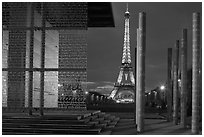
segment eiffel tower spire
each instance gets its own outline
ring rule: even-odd
[[[109,97],[117,101],[121,100],[127,100],[131,102],[134,101],[134,87],[135,81],[133,73],[133,69],[131,65],[130,45],[130,41],[129,24],[129,20],[130,14],[128,10],[128,5],[127,3],[127,8],[124,16],[125,18],[125,27],[124,40],[123,47],[122,62],[122,66],[121,64],[119,75],[116,83],[115,84],[114,88],[111,93]]]
[[[128,10],[128,2],[127,4],[127,8],[125,14],[125,29],[124,38],[123,53],[122,60],[122,64],[130,64],[131,62],[130,47],[130,40],[129,25],[129,20],[130,14]]]
[[[128,4],[127,2],[126,9],[127,7],[126,13],[128,10]]]

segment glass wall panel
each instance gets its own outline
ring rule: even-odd
[[[41,9],[41,3],[37,2],[34,4],[34,26],[37,27],[42,27],[42,22]]]
[[[38,108],[39,108],[40,104],[40,72],[34,72],[33,75],[33,107]]]
[[[29,72],[25,72],[25,107],[28,107],[28,99],[29,85]]]
[[[27,68],[29,68],[30,62],[30,37],[31,33],[29,29],[26,33],[26,49],[25,62],[26,63],[25,66]]]
[[[34,31],[34,43],[33,58],[33,67],[36,68],[40,68],[41,64],[41,36],[42,32],[40,31]]]
[[[8,61],[7,63],[8,59],[8,55],[9,41],[9,31],[5,30],[4,30],[2,34],[3,35],[2,42],[2,68],[7,68],[8,66]]]
[[[8,74],[7,76],[8,72],[7,71],[3,71],[2,74],[2,107],[7,107],[7,96],[8,88],[7,84],[8,80]]]
[[[87,72],[86,74],[87,62],[87,29],[87,8],[86,3],[44,3],[44,9],[46,21],[46,27],[55,27],[55,30],[45,30],[45,68],[70,69],[70,71],[66,70],[64,73],[62,70],[58,71],[44,71],[45,76],[44,81],[44,107],[49,108],[55,108],[59,106],[58,98],[62,96],[69,95],[76,97],[75,95],[79,96],[83,95],[86,88]],[[11,68],[11,71],[4,71],[2,75],[2,106],[15,109],[28,107],[29,77],[29,72],[25,68],[30,68],[30,52],[31,32],[29,27],[31,27],[31,3],[19,3],[14,2],[10,3],[3,3],[2,8],[3,29],[10,29],[8,30],[3,30],[2,55],[2,68]],[[42,28],[42,24],[41,3],[34,3],[34,26],[35,28],[33,40],[33,68],[37,68],[41,68]],[[39,108],[40,104],[40,72],[35,69],[33,70],[33,97],[33,108]],[[62,27],[67,27],[68,30],[62,30]],[[76,93],[81,92],[78,94],[74,94]],[[77,29],[72,29],[77,27]]]
[[[45,89],[44,96],[44,107],[49,108],[56,108],[58,105],[58,72],[56,71],[53,71],[49,72],[45,72],[45,78],[44,91]]]
[[[58,62],[59,46],[59,32],[55,30],[48,30],[47,32],[46,30],[45,46],[45,68],[58,68]]]

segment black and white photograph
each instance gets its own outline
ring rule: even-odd
[[[38,1],[2,1],[2,38],[2,80],[1,84],[2,90],[2,135],[202,135],[202,1],[183,1],[173,2],[157,1],[153,2],[121,1]]]

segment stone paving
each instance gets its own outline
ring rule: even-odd
[[[113,129],[112,134],[113,135],[135,135],[137,134],[142,135],[191,135],[191,131],[190,128],[186,129],[184,129],[179,125],[174,125],[173,122],[167,122],[163,117],[163,119],[157,114],[149,114],[145,116],[145,128],[143,133],[137,133],[136,130],[134,122],[134,119],[121,119],[115,128]]]

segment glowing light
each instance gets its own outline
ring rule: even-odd
[[[74,93],[72,94],[76,94],[77,91],[75,90],[71,91]]]
[[[86,94],[88,94],[87,90],[85,93]]]
[[[61,87],[63,85],[59,84],[58,83],[58,87]]]
[[[161,88],[159,89],[164,90],[165,88],[165,86],[163,85],[159,87]]]

